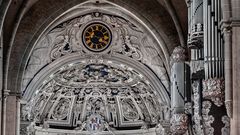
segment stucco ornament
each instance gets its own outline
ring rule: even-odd
[[[22,89],[23,93],[24,93],[32,78],[41,70],[47,65],[51,64],[52,62],[57,61],[64,57],[67,57],[74,54],[79,54],[83,56],[88,55],[97,56],[101,57],[103,55],[121,55],[127,57],[128,60],[133,60],[137,61],[146,65],[153,70],[159,77],[167,89],[169,88],[169,78],[162,58],[163,54],[161,50],[156,48],[156,42],[143,28],[127,19],[113,14],[107,14],[100,12],[90,12],[69,20],[61,23],[47,32],[36,44],[32,52],[23,78]]]
[[[171,118],[171,130],[173,134],[180,135],[184,134],[188,129],[188,116],[185,114],[173,114]]]
[[[213,101],[215,105],[219,107],[223,105],[224,101],[224,79],[222,78],[212,78],[204,80],[203,81],[203,96],[205,99],[209,99]]]
[[[26,106],[26,110],[23,115],[27,118],[32,118],[36,124],[41,125],[46,123],[50,126],[62,126],[75,128],[77,130],[95,132],[99,132],[106,129],[130,127],[137,128],[143,126],[149,127],[150,126],[156,125],[162,120],[168,121],[166,108],[154,90],[150,82],[146,80],[144,76],[140,74],[135,70],[126,66],[111,62],[110,65],[107,61],[101,60],[94,60],[90,59],[75,64],[73,63],[64,66],[57,70],[39,85],[38,89],[30,102]]]

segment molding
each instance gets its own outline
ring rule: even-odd
[[[240,20],[235,19],[237,20],[234,19],[234,18],[232,18],[231,23],[231,27],[240,27]]]
[[[92,55],[83,55],[76,53],[71,55],[62,57],[61,59],[55,61],[51,64],[47,66],[43,69],[33,78],[32,82],[34,82],[35,83],[30,83],[25,92],[23,98],[27,101],[29,101],[34,93],[42,82],[46,79],[46,77],[52,74],[58,69],[66,65],[73,63],[77,63],[79,62],[89,60],[87,59],[93,60],[97,58],[99,59],[100,56],[92,57]],[[154,89],[158,91],[157,92],[163,101],[165,103],[169,105],[170,105],[170,98],[169,98],[167,90],[165,88],[161,83],[161,82],[153,72],[144,65],[141,63],[134,60],[129,60],[126,56],[118,55],[117,54],[112,56],[106,55],[102,55],[102,59],[106,61],[120,63],[130,67],[138,72],[147,78],[145,79],[147,80],[152,84]]]
[[[7,89],[3,90],[3,97],[5,98],[9,96],[11,91],[12,90],[8,90]]]

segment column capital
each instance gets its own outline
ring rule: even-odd
[[[192,0],[185,0],[185,1],[187,5],[187,7],[190,7],[192,2]]]
[[[21,93],[17,92],[9,92],[9,96],[15,96],[20,99],[21,97]]]
[[[176,47],[175,47],[171,56],[171,63],[181,62],[185,62],[187,58],[187,54],[186,56],[187,53],[186,48],[185,48],[182,46],[178,46]]]
[[[9,97],[10,90],[5,89],[4,91],[3,89],[3,95],[5,99],[8,95]]]
[[[230,24],[233,23],[229,20],[221,20],[220,24],[220,28],[223,34],[224,32],[224,34],[227,33],[231,33],[232,29],[232,25]]]

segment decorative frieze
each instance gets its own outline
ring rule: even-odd
[[[171,130],[173,134],[184,134],[188,129],[188,116],[186,114],[182,113],[183,114],[173,114],[171,118]]]
[[[203,98],[208,99],[209,99],[214,102],[215,105],[219,107],[223,105],[224,99],[224,79],[222,78],[212,78],[204,80],[203,81]]]

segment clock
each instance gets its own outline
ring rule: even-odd
[[[93,24],[89,24],[83,31],[82,40],[83,38],[83,43],[87,49],[88,49],[95,52],[99,52],[104,50],[110,45],[112,36],[111,32],[107,26],[101,23],[91,23]]]

